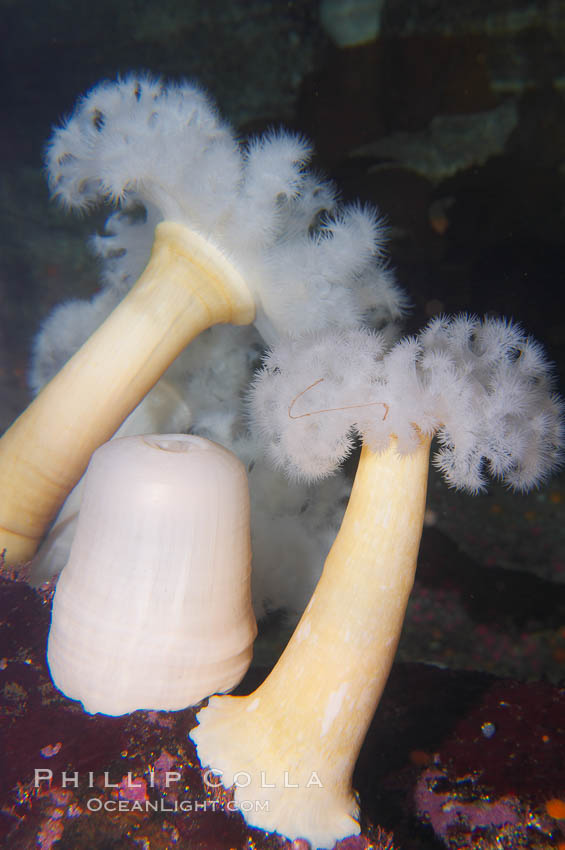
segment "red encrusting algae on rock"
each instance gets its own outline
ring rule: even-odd
[[[58,841],[77,850],[118,843],[123,850],[135,850],[144,842],[153,849],[204,850],[291,850],[291,843],[279,837],[248,828],[239,811],[231,809],[232,795],[206,785],[187,731],[195,724],[193,709],[176,712],[138,712],[122,717],[84,714],[78,704],[63,697],[51,684],[45,662],[45,649],[49,620],[49,597],[14,577],[4,575],[0,577],[0,643],[5,661],[0,672],[0,847],[22,850],[55,850]],[[392,837],[369,826],[353,843],[341,842],[338,850],[393,850]]]

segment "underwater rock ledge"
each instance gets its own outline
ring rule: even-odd
[[[34,589],[7,571],[0,579],[0,837],[0,846],[14,850],[79,850],[83,847],[123,848],[237,850],[308,850],[308,842],[289,842],[279,836],[248,828],[239,812],[230,810],[230,794],[206,785],[188,732],[195,724],[195,709],[172,712],[139,711],[120,717],[88,714],[53,688],[44,660],[53,588]],[[559,718],[565,717],[565,690],[543,682],[523,684],[478,673],[461,673],[418,664],[397,664],[364,746],[354,778],[362,800],[362,834],[338,842],[335,850],[393,850],[438,847],[438,839],[445,847],[495,847],[496,835],[504,834],[508,847],[542,847],[544,842],[562,840],[559,801],[564,799],[565,730]],[[266,671],[254,668],[238,691],[250,690]]]

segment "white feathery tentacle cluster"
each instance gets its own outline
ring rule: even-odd
[[[473,492],[485,489],[488,473],[517,490],[526,490],[540,483],[560,462],[564,435],[563,402],[552,390],[552,372],[539,344],[510,321],[462,315],[454,318],[436,317],[418,336],[402,340],[386,351],[381,335],[362,330],[323,333],[297,342],[281,341],[268,355],[263,369],[256,378],[250,400],[251,415],[265,442],[270,459],[292,477],[311,480],[331,474],[351,450],[357,435],[374,451],[384,450],[394,434],[400,453],[412,452],[419,444],[419,434],[436,435],[440,446],[433,460],[451,486]]]
[[[95,249],[109,260],[104,278],[123,292],[136,280],[129,269],[131,260],[147,261],[154,227],[162,220],[173,220],[195,230],[221,250],[245,278],[257,303],[256,325],[268,343],[285,333],[297,335],[331,326],[357,326],[367,313],[380,319],[399,319],[406,306],[405,296],[397,289],[382,257],[386,229],[373,208],[338,204],[333,186],[306,169],[312,151],[304,137],[284,131],[271,131],[240,145],[207,96],[193,84],[168,84],[151,76],[133,75],[117,82],[102,82],[81,100],[67,122],[53,133],[46,155],[49,184],[53,195],[69,208],[83,210],[105,201],[121,207],[108,221],[105,235],[94,240]],[[146,236],[146,254],[138,248]]]

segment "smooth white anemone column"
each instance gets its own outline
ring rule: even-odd
[[[208,695],[229,691],[240,681],[249,666],[257,628],[251,605],[249,503],[247,478],[244,466],[230,451],[213,442],[191,435],[154,435],[119,438],[106,443],[95,452],[88,467],[76,535],[55,592],[47,657],[54,684],[67,696],[82,702],[86,711],[117,715],[140,709],[177,710],[196,703]]]

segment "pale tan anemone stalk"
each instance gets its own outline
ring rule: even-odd
[[[414,453],[398,455],[394,439],[385,452],[376,454],[364,446],[347,511],[315,592],[284,653],[267,679],[253,694],[243,697],[214,697],[198,715],[199,724],[191,733],[202,765],[219,771],[224,787],[234,786],[236,802],[251,801],[243,810],[248,824],[285,835],[288,839],[305,838],[315,847],[332,847],[337,840],[359,832],[358,806],[351,782],[356,760],[392,665],[414,579],[424,515],[431,439],[423,438]],[[220,783],[214,776],[208,775],[208,782]]]
[[[130,412],[134,409],[186,345],[203,330],[220,323],[249,324],[255,319],[255,301],[242,277],[221,252],[197,233],[176,222],[164,221],[157,226],[150,261],[138,281],[109,317],[46,386],[0,440],[0,554],[4,549],[6,561],[12,564],[29,560],[34,554],[47,527],[71,489],[82,475],[94,450],[110,438]]]

